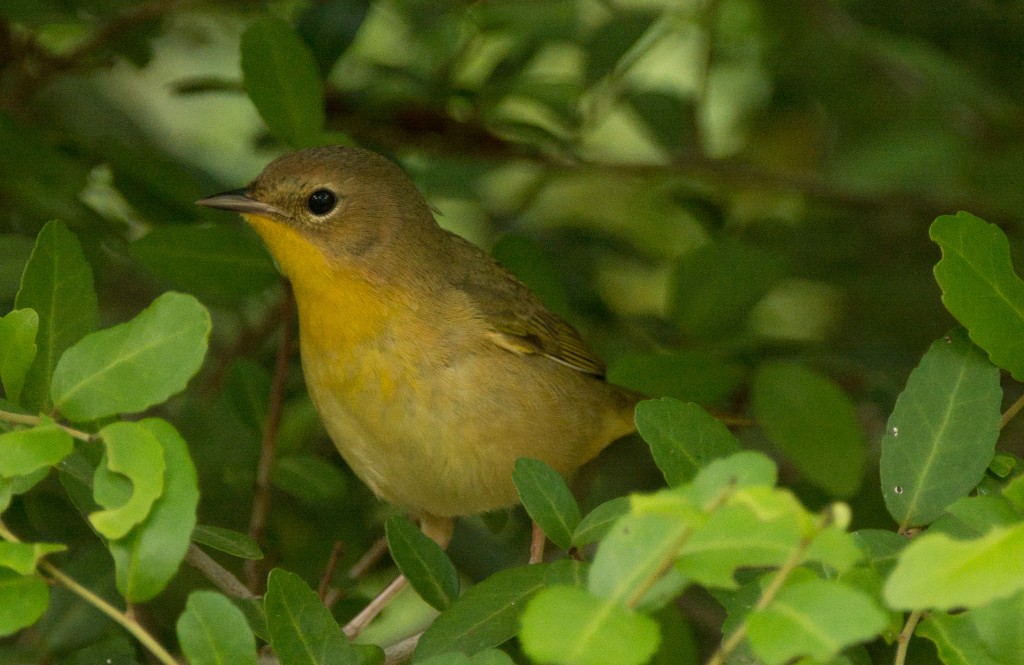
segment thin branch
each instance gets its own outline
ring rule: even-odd
[[[923,615],[924,610],[916,610],[909,615],[904,627],[897,639],[897,650],[893,665],[904,665],[907,655],[910,640],[914,632],[919,621]]]
[[[1002,415],[999,426],[1001,431],[1017,414],[1024,406],[1024,394],[1022,394]]]
[[[227,595],[244,599],[251,599],[256,597],[239,579],[217,562],[204,551],[194,544],[190,544],[185,559],[191,565],[198,570],[219,589]]]
[[[270,505],[271,489],[271,476],[273,468],[280,417],[292,334],[292,316],[284,316],[282,320],[282,336],[277,356],[272,384],[267,417],[261,444],[261,452],[257,472],[255,493],[248,536],[258,544],[262,545]],[[263,583],[260,565],[255,561],[247,561],[245,567],[248,587],[254,593],[259,593]],[[292,303],[292,294],[290,286],[286,285],[284,298],[290,311]]]
[[[151,635],[139,624],[127,614],[119,610],[108,602],[74,580],[48,561],[39,561],[39,569],[117,623],[132,635],[164,665],[178,665],[178,661]],[[10,542],[21,542],[4,524],[0,521],[0,538]]]
[[[24,425],[33,427],[42,424],[42,417],[27,414],[23,414],[0,410],[0,419],[13,424]],[[98,435],[73,428],[59,423],[55,423],[58,427],[62,429],[74,438],[78,439],[85,442],[92,442],[98,440]]]

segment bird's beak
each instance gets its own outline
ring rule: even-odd
[[[269,204],[261,202],[250,197],[244,188],[221,193],[198,200],[195,204],[213,208],[237,212],[243,214],[252,214],[279,219],[290,217],[287,213]]]

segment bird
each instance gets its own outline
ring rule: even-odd
[[[245,187],[201,199],[199,205],[239,213],[259,235],[292,287],[298,316],[300,358],[307,390],[331,440],[349,467],[376,496],[418,518],[422,531],[444,548],[452,534],[453,518],[512,506],[520,502],[511,473],[518,457],[539,458],[567,478],[611,443],[635,431],[634,408],[642,396],[605,380],[605,367],[572,326],[549,309],[538,296],[482,249],[439,225],[428,202],[398,164],[372,151],[350,146],[325,146],[298,150],[275,159]]]

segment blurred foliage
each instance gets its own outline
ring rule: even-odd
[[[187,441],[199,475],[199,523],[247,532],[276,351],[289,305],[258,240],[237,222],[192,205],[197,198],[242,185],[290,145],[351,141],[401,162],[436,209],[441,224],[490,249],[578,328],[608,362],[610,378],[651,395],[697,401],[719,413],[750,415],[752,384],[790,381],[780,367],[828,395],[795,407],[811,411],[843,403],[842,430],[859,467],[834,476],[792,445],[749,427],[738,434],[743,446],[775,455],[784,482],[814,511],[839,494],[852,504],[854,527],[893,528],[878,486],[878,456],[885,418],[920,355],[952,325],[931,272],[939,253],[928,240],[928,223],[963,208],[1001,225],[1018,249],[1024,201],[1024,3],[860,0],[570,0],[482,2],[427,0],[229,0],[3,0],[0,14],[0,312],[11,311],[36,236],[50,219],[60,218],[78,239],[95,278],[101,327],[129,320],[168,288],[191,293],[211,310],[213,327],[203,371],[184,394],[157,408]],[[346,543],[333,583],[351,586],[344,573],[382,532],[388,509],[379,505],[335,456],[305,395],[297,357],[290,357],[283,387],[272,496],[263,542],[266,559],[248,568],[256,577],[279,565],[312,582],[322,572],[336,541]],[[94,537],[53,477],[14,502],[4,518],[13,529],[70,544],[67,568],[103,596],[114,596],[114,579]],[[132,663],[131,648],[108,623],[72,630],[89,610],[76,598],[56,590],[47,614],[29,635],[0,642],[2,662],[86,662],[85,646]],[[462,521],[449,552],[462,574],[476,580],[526,559],[527,518],[520,512]],[[587,511],[607,499],[663,483],[645,448],[627,440],[582,472],[579,498]],[[145,607],[149,625],[170,644],[188,592],[204,581],[184,567],[175,585]],[[275,44],[295,37],[312,77],[297,78],[262,59],[255,24]],[[366,639],[382,643],[393,626],[422,620],[424,607],[401,602]],[[720,611],[709,598],[696,598],[684,610],[699,625],[717,642]],[[351,616],[377,580],[371,577],[335,606],[336,617]],[[311,103],[324,110],[275,126],[274,116]],[[201,598],[188,605],[192,622],[219,608]],[[300,85],[305,102],[258,84]],[[38,404],[48,399],[31,374],[25,389]],[[75,339],[49,341],[53,362]],[[242,564],[224,556],[223,563],[242,576]],[[95,311],[78,324],[95,329]]]

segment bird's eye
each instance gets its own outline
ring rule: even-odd
[[[307,207],[310,212],[318,216],[326,215],[335,208],[337,201],[336,195],[329,189],[322,188],[314,191],[307,200]]]

